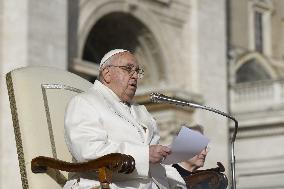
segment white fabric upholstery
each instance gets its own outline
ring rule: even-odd
[[[70,98],[79,93],[73,89],[77,89],[84,91],[91,87],[93,85],[86,80],[76,75],[60,69],[45,67],[27,67],[23,68],[17,69],[7,74],[7,81],[13,117],[13,123],[14,127],[22,179],[23,184],[23,188],[36,189],[50,189],[63,188],[51,178],[45,174],[35,174],[31,172],[30,164],[32,159],[38,156],[43,156],[52,157],[71,162],[72,160],[64,141],[64,120],[65,108]],[[59,176],[55,174],[53,176],[55,180],[60,181]],[[65,172],[64,174],[67,179],[67,175]]]

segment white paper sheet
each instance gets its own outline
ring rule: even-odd
[[[173,142],[169,146],[170,150],[171,149],[172,153],[166,157],[166,159],[161,163],[164,164],[172,164],[181,162],[189,159],[193,157],[199,153],[208,145],[209,141],[209,139],[205,136],[200,133],[200,132],[192,130],[184,126],[183,125],[178,135],[174,138]]]

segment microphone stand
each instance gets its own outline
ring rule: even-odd
[[[234,144],[238,128],[238,121],[233,117],[221,111],[207,106],[201,105],[194,103],[186,101],[173,98],[169,97],[159,93],[151,93],[150,96],[151,101],[155,103],[168,103],[176,105],[185,106],[207,110],[218,114],[226,117],[234,121],[235,125],[235,129],[231,140],[231,175],[232,189],[236,189],[235,167],[235,161],[234,148]]]

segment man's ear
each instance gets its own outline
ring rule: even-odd
[[[107,68],[105,68],[102,73],[104,82],[109,83],[110,83],[111,79],[111,74],[109,69]]]

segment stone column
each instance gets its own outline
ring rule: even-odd
[[[192,0],[191,9],[191,13],[189,17],[182,33],[184,39],[183,42],[184,49],[189,49],[188,53],[184,55],[185,61],[190,62],[190,75],[186,78],[189,86],[188,90],[202,95],[204,104],[228,113],[227,102],[227,76],[226,53],[226,10],[225,1],[223,0],[212,1],[208,0]],[[228,148],[228,126],[227,119],[216,114],[203,110],[196,111],[194,119],[196,123],[202,124],[205,128],[205,135],[209,136],[211,149],[212,149],[208,155],[206,165],[209,167],[215,166],[217,161],[221,161],[228,168],[228,159],[229,155]]]
[[[8,1],[0,1],[0,71],[1,75],[0,102],[0,182],[0,188],[22,188],[21,183],[17,157],[15,140],[11,117],[8,97],[5,79],[5,74],[14,69],[30,65],[50,66],[65,69],[67,68],[67,0],[42,1],[34,0],[10,0]]]
[[[0,119],[0,146],[1,144],[0,153],[0,188],[21,188],[20,171],[19,172],[14,133],[12,124],[8,97],[5,79],[5,74],[11,70],[20,67],[27,65],[27,17],[28,19],[27,10],[28,10],[27,5],[28,4],[27,0],[18,1],[14,0],[10,0],[8,1],[1,1],[2,6],[0,6],[2,10],[0,10],[2,19],[1,20],[0,51],[1,79],[0,100],[1,104]]]

